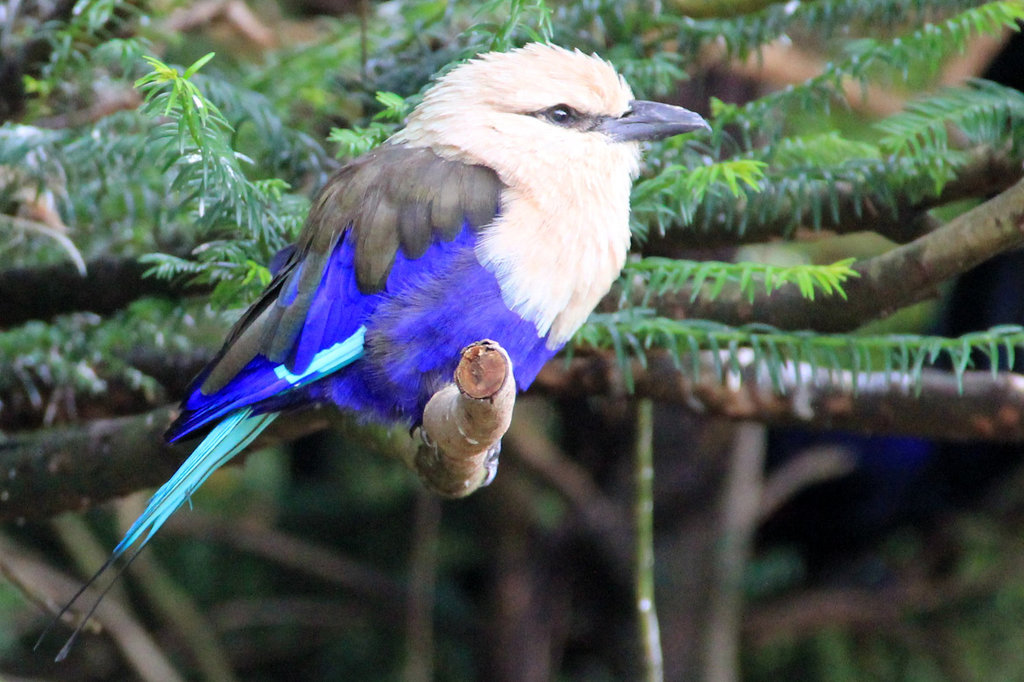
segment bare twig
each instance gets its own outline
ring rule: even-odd
[[[406,599],[406,590],[402,584],[377,571],[332,550],[282,531],[236,520],[227,521],[196,511],[190,513],[173,515],[163,527],[161,532],[186,536],[201,537],[263,558],[287,569],[340,586],[355,593],[362,601],[377,600],[381,603],[400,604]]]
[[[590,471],[559,450],[541,428],[543,421],[542,411],[551,409],[546,403],[535,398],[531,400],[528,394],[527,399],[517,401],[516,415],[504,439],[506,446],[519,462],[560,493],[579,513],[583,522],[595,539],[606,545],[612,557],[629,557],[631,550],[628,541],[630,520],[625,511],[603,492],[594,480]]]
[[[843,447],[822,445],[805,449],[786,461],[767,478],[762,491],[758,513],[759,522],[765,521],[797,493],[813,485],[840,477],[853,471],[856,465],[856,456]]]
[[[949,608],[953,604],[991,594],[1018,580],[1024,571],[1024,555],[1011,551],[1011,556],[1000,565],[979,576],[954,576],[946,578],[931,578],[923,576],[911,576],[893,580],[882,589],[853,588],[815,589],[751,609],[743,621],[744,636],[755,645],[763,645],[782,638],[791,639],[810,636],[822,629],[842,627],[876,633],[880,627],[891,627],[910,616],[931,613]]]
[[[52,240],[63,250],[75,268],[79,276],[84,278],[87,274],[87,267],[75,243],[64,234],[63,225],[55,229],[54,224],[19,217],[0,214],[0,228],[7,230],[17,230],[42,236]]]
[[[405,682],[429,682],[434,679],[433,611],[438,558],[441,503],[436,497],[421,489],[417,496],[413,545],[409,574],[409,597],[406,614],[406,658],[403,678]]]
[[[140,587],[148,602],[160,616],[162,620],[170,625],[190,652],[203,679],[212,682],[234,682],[238,679],[214,627],[189,593],[178,584],[163,568],[152,552],[138,555],[133,562],[131,574],[134,583]],[[145,498],[141,496],[132,496],[118,503],[119,527],[125,532],[143,510]]]
[[[47,117],[40,118],[34,121],[34,125],[42,128],[61,129],[89,125],[120,111],[138,108],[142,101],[141,95],[137,90],[130,88],[105,89],[98,93],[97,101],[84,109]]]
[[[752,550],[763,486],[763,471],[767,442],[765,426],[746,421],[738,426],[730,457],[729,470],[721,500],[721,514],[714,551],[713,574],[710,580],[705,648],[705,681],[710,682],[734,682],[740,679],[740,629],[743,607],[743,576]]]
[[[277,45],[276,34],[241,0],[203,0],[174,12],[165,23],[165,29],[173,33],[181,33],[204,27],[214,21],[221,20],[231,27],[246,44],[264,49],[270,49]]]
[[[643,677],[646,682],[661,682],[664,678],[664,666],[660,630],[656,606],[654,570],[653,485],[654,476],[653,463],[653,402],[648,399],[642,399],[637,404],[637,433],[635,451],[635,496],[634,503],[635,541],[634,559],[635,563],[635,601],[639,626],[640,645],[644,670]]]

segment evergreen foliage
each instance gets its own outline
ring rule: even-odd
[[[843,82],[882,78],[921,82],[921,67],[932,68],[963,48],[971,36],[995,32],[1024,19],[1020,2],[832,1],[776,4],[746,16],[703,20],[625,10],[601,2],[553,6],[538,2],[490,2],[474,11],[460,6],[446,12],[435,2],[406,2],[402,10],[409,23],[438,36],[462,28],[458,55],[548,38],[573,44],[572,35],[588,36],[584,50],[643,25],[651,37],[620,42],[607,53],[642,93],[665,93],[679,80],[699,49],[713,41],[742,56],[788,32],[816,32],[835,39],[836,27],[894,25],[892,36],[848,39],[821,73],[801,84],[737,105],[712,101],[712,137],[667,141],[651,151],[649,169],[633,190],[633,227],[638,243],[678,230],[731,231],[742,236],[750,224],[779,224],[779,237],[790,237],[798,226],[821,230],[839,225],[841,194],[870,229],[866,211],[881,213],[937,194],[967,164],[969,148],[987,148],[1014,159],[1024,158],[1024,95],[979,79],[914,101],[903,112],[876,122],[877,135],[866,140],[827,126]],[[2,249],[14,258],[46,262],[72,257],[78,264],[99,253],[141,254],[154,276],[212,286],[215,309],[243,307],[269,279],[269,258],[296,235],[308,203],[309,190],[293,191],[295,184],[323,182],[329,169],[328,154],[297,116],[297,107],[319,108],[338,98],[325,73],[367,71],[360,90],[374,99],[354,104],[363,111],[327,137],[342,158],[355,157],[388,137],[415,102],[430,73],[406,82],[404,95],[372,89],[377,79],[360,57],[349,22],[313,49],[272,54],[266,66],[238,74],[238,66],[220,64],[208,53],[182,71],[144,53],[153,46],[143,39],[112,37],[132,23],[138,10],[122,2],[83,2],[69,23],[42,26],[53,47],[49,63],[31,88],[41,95],[100,78],[126,85],[129,77],[145,99],[141,107],[107,116],[85,126],[50,130],[12,121],[0,128],[0,164],[18,170],[4,195],[30,188],[51,193],[75,237],[11,230]],[[757,272],[770,292],[791,281],[805,294],[844,295],[835,266],[802,265],[797,269],[772,269],[765,266],[644,260],[627,268],[623,284],[642,271],[653,291],[683,288],[717,294],[728,281],[738,282],[748,296]],[[615,318],[645,339],[637,347],[663,347],[673,353],[716,346],[706,332],[668,321],[658,334],[650,334],[651,317],[628,314]],[[882,352],[884,363],[918,376],[922,363],[899,361],[909,349],[922,358],[939,342],[925,337],[870,339],[847,335],[851,359]],[[384,66],[411,61],[423,48],[373,24],[365,34],[369,54],[388,51]],[[7,332],[8,363],[35,347],[36,337],[16,328]],[[792,347],[807,358],[814,336],[791,337],[760,359],[772,364]],[[283,101],[280,78],[286,72],[308,74],[294,85],[300,100]],[[576,338],[606,346],[614,336],[596,331],[605,324],[595,321]],[[827,127],[819,130],[789,123],[818,113]],[[736,330],[730,338],[734,347],[756,346],[755,336]],[[681,41],[679,54],[658,49],[667,34]],[[70,365],[46,374],[55,378],[77,376]],[[987,341],[956,341],[981,349]],[[38,100],[54,107],[56,94]],[[573,33],[596,23],[599,31]]]
[[[909,213],[947,218],[988,197],[988,186],[950,192],[981,154],[1018,169],[1024,161],[1024,94],[982,79],[940,86],[936,72],[975,38],[1020,29],[1024,11],[1020,0],[815,0],[774,3],[742,15],[698,20],[672,12],[672,2],[497,0],[481,4],[429,0],[366,4],[365,16],[348,15],[322,22],[311,44],[278,46],[251,60],[203,44],[169,43],[144,6],[120,0],[79,0],[63,21],[23,17],[0,40],[46,43],[46,61],[22,78],[27,99],[24,113],[0,125],[0,269],[69,263],[84,271],[99,257],[142,261],[151,276],[183,285],[179,299],[138,299],[112,315],[74,312],[7,326],[0,318],[0,404],[28,404],[42,424],[76,419],[75,396],[93,399],[125,387],[140,399],[133,411],[177,399],[131,357],[139,349],[172,355],[216,347],[232,320],[270,280],[270,259],[297,236],[314,193],[337,167],[389,138],[435,75],[478,52],[543,40],[598,53],[615,63],[640,97],[670,98],[711,59],[756,58],[772,40],[804,40],[827,58],[817,74],[800,83],[735,103],[710,99],[711,135],[670,139],[653,145],[632,196],[633,252],[611,299],[578,331],[568,351],[611,350],[630,383],[632,366],[661,351],[697,379],[708,356],[717,377],[726,380],[752,361],[765,369],[779,392],[824,368],[856,386],[870,372],[919,390],[925,367],[947,366],[959,382],[971,368],[1012,369],[1024,345],[1024,326],[1003,325],[953,338],[932,336],[926,326],[900,317],[888,329],[835,334],[777,329],[760,322],[735,327],[703,319],[670,319],[654,312],[659,298],[682,293],[692,302],[733,296],[741,304],[794,290],[823,310],[847,298],[850,281],[865,277],[863,252],[787,245],[780,263],[752,262],[700,250],[701,240],[740,243],[750,235],[785,242],[813,233],[872,231],[883,219],[898,222]],[[870,120],[850,110],[847,92],[880,84],[909,100],[901,112]],[[135,104],[79,120],[64,114],[103,105],[108,92],[134,93]],[[34,217],[39,206],[51,207],[57,224]]]

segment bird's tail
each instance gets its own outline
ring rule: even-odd
[[[152,497],[143,512],[130,528],[104,564],[61,610],[35,643],[37,648],[50,630],[88,589],[132,547],[137,545],[120,568],[117,575],[130,565],[169,516],[186,502],[200,485],[217,469],[245,448],[278,416],[277,412],[254,415],[251,407],[245,407],[230,414],[213,429],[177,471]],[[116,580],[117,576],[103,590],[56,657],[57,662],[64,659],[86,623]]]

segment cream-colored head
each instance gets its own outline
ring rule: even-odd
[[[548,345],[554,349],[568,340],[608,289],[622,267],[629,244],[629,197],[632,180],[639,170],[639,140],[656,139],[706,125],[699,116],[677,107],[633,100],[631,88],[606,60],[550,45],[532,44],[509,52],[483,54],[453,69],[434,84],[391,143],[428,148],[448,159],[491,167],[505,184],[498,219],[484,230],[475,250],[479,261],[496,275],[507,306],[535,324],[540,336],[548,335]]]
[[[628,110],[634,94],[609,63],[597,57],[551,45],[533,43],[509,52],[483,54],[455,68],[434,84],[393,141],[430,148],[447,157],[494,168],[507,185],[532,184],[545,166],[572,164],[577,172],[583,172],[596,161],[616,163],[625,178],[636,172],[639,151],[636,144],[613,144],[607,136],[585,127],[609,117],[618,117]],[[558,105],[579,116],[578,125],[560,125],[551,120]]]

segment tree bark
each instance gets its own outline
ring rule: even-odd
[[[73,265],[65,264],[34,268],[13,268],[0,271],[0,328],[11,327],[33,319],[49,319],[59,314],[80,311],[108,314],[123,308],[133,301],[146,296],[181,297],[188,286],[179,280],[166,280],[143,276],[150,266],[133,259],[100,258],[86,264],[86,276],[80,275]],[[195,288],[188,293],[201,293],[203,289]]]
[[[854,387],[852,374],[787,362],[780,370],[783,392],[776,392],[766,368],[751,361],[740,362],[740,374],[728,374],[723,381],[717,377],[710,352],[703,355],[699,377],[677,367],[667,353],[648,353],[646,366],[635,360],[631,366],[636,395],[686,407],[705,415],[757,421],[771,425],[797,425],[811,429],[839,429],[864,433],[909,435],[948,441],[984,440],[998,442],[1024,442],[1024,377],[1015,374],[972,371],[964,373],[961,393],[955,377],[948,371],[924,369],[919,388],[906,378],[894,374],[888,380],[882,372],[860,374]],[[566,362],[548,362],[533,385],[539,390],[559,397],[605,395],[620,396],[628,393],[624,377],[613,355],[600,353]]]
[[[195,442],[168,444],[162,436],[177,414],[177,408],[164,407],[145,414],[21,433],[0,442],[0,521],[46,518],[62,510],[88,508],[106,500],[160,484],[169,478],[194,448]],[[415,440],[380,427],[358,426],[331,408],[311,409],[275,421],[256,441],[249,451],[320,430],[335,422],[359,432],[360,441],[398,458],[419,475],[430,490],[448,497],[462,497],[489,483],[497,466],[496,448],[511,419],[515,387],[507,354],[496,343],[484,341],[465,348],[453,384],[434,395],[441,398],[426,411],[424,423],[427,445],[418,446]]]

